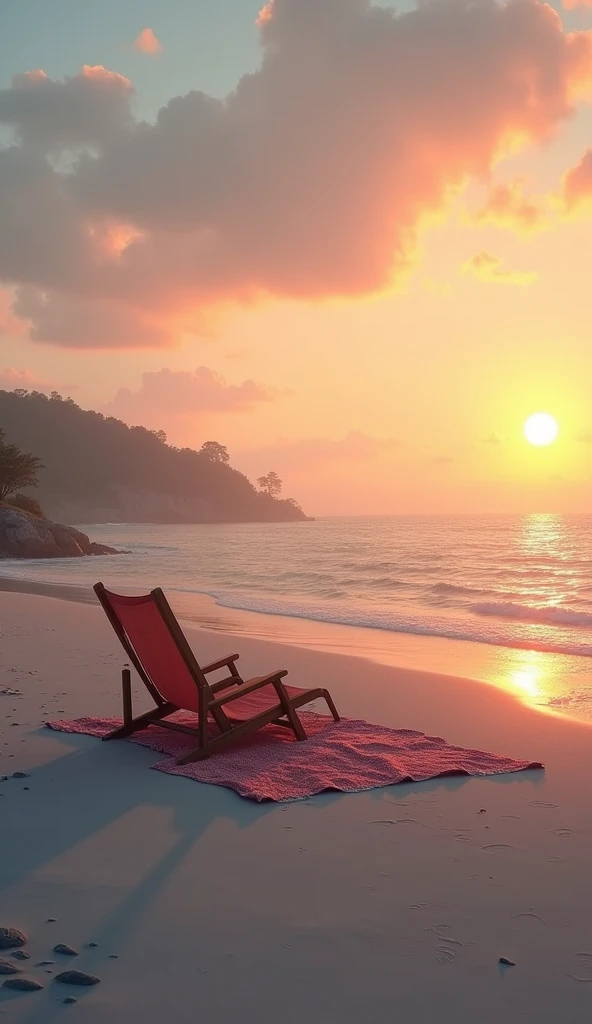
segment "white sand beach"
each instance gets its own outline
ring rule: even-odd
[[[11,777],[0,785],[0,925],[18,926],[30,936],[22,974],[44,983],[42,992],[0,992],[0,1016],[20,1024],[51,1024],[67,1013],[87,1024],[207,1020],[331,1024],[360,1022],[522,1022],[583,1024],[592,1014],[592,924],[587,896],[592,848],[588,793],[592,771],[591,727],[533,710],[499,689],[475,681],[375,664],[370,661],[190,628],[187,634],[201,661],[239,649],[246,674],[286,667],[293,685],[329,685],[342,714],[443,736],[450,742],[545,762],[546,771],[479,779],[444,779],[353,795],[325,794],[299,803],[254,805],[229,791],[148,770],[159,755],[127,742],[103,744],[91,738],[59,734],[42,727],[47,719],[120,714],[120,671],[123,655],[99,607],[35,594],[0,593],[0,774]],[[51,950],[62,941],[81,951],[74,966],[97,975],[102,983],[80,995],[76,1007],[62,1005],[69,992],[51,980],[59,965],[34,966],[44,959],[73,964]],[[500,956],[516,962],[514,967],[499,966]]]

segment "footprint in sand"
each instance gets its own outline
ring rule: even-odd
[[[474,830],[471,828],[467,828],[461,827],[453,830],[453,836],[456,841],[465,842],[469,842],[473,839]]]
[[[540,800],[533,800],[529,801],[529,805],[533,807],[545,808],[550,809],[559,807],[559,805],[554,803]]]
[[[578,952],[574,954],[577,962],[577,973],[569,973],[568,977],[577,982],[584,983],[588,983],[592,982],[592,952]]]
[[[537,920],[541,923],[546,926],[547,923],[544,919],[534,912],[530,911],[522,912],[512,916],[512,919],[516,920],[522,918],[528,918]]]
[[[503,850],[510,850],[514,848],[511,844],[488,844],[482,847],[482,850],[489,853],[496,853]]]
[[[435,935],[439,939],[439,944],[436,949],[436,958],[439,963],[452,963],[456,958],[457,954],[461,952],[464,944],[447,933],[450,931],[451,925],[435,925],[426,929],[427,932]]]
[[[552,834],[556,835],[557,837],[564,838],[569,838],[572,834],[572,830],[565,828],[560,828],[552,830]]]

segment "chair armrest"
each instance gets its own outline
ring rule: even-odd
[[[203,673],[206,674],[220,669],[224,667],[231,667],[239,658],[239,654],[233,654],[213,662],[202,668]]]
[[[219,707],[257,690],[271,683],[275,685],[278,690],[278,697],[281,686],[281,678],[288,674],[287,670],[278,670],[270,674],[247,681],[235,687],[215,700],[209,702],[209,707]]]

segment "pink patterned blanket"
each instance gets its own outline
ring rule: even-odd
[[[306,742],[299,742],[283,727],[270,725],[228,750],[202,761],[180,766],[175,759],[197,744],[191,737],[152,726],[130,737],[130,741],[169,755],[152,766],[156,770],[202,782],[231,788],[243,797],[259,801],[286,801],[302,799],[324,791],[357,792],[409,781],[421,781],[445,775],[484,776],[543,768],[542,764],[451,745],[442,739],[411,730],[396,730],[351,719],[343,719],[337,724],[330,718],[305,712],[301,717],[309,738]],[[102,737],[122,723],[118,718],[82,718],[72,721],[58,721],[47,723],[52,730]],[[170,719],[195,726],[195,715],[180,712]]]

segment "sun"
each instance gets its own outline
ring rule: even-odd
[[[559,432],[558,422],[551,414],[540,412],[532,415],[526,420],[523,430],[526,440],[531,444],[535,446],[545,446],[549,445],[555,441]]]

